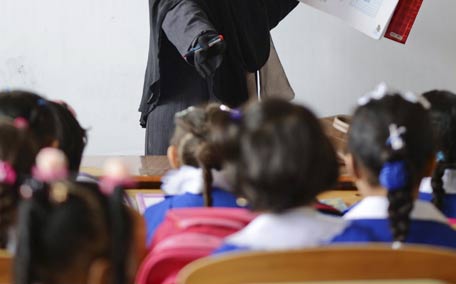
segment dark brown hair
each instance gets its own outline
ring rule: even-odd
[[[9,164],[14,169],[16,176],[16,180],[14,184],[0,183],[0,248],[5,248],[8,241],[8,230],[16,223],[16,211],[19,201],[19,187],[24,178],[30,175],[37,151],[37,148],[33,141],[29,132],[25,129],[16,128],[12,123],[5,120],[0,120],[0,160]]]
[[[252,209],[260,211],[280,212],[293,208],[310,204],[315,201],[317,195],[336,183],[338,175],[338,165],[335,152],[330,142],[323,132],[318,120],[312,112],[305,107],[297,105],[279,99],[272,99],[259,103],[254,103],[248,106],[242,114],[235,112],[219,115],[212,128],[212,140],[213,146],[222,157],[236,194],[247,199]]]
[[[354,114],[349,133],[349,149],[359,166],[365,168],[369,175],[367,181],[374,186],[380,185],[379,176],[386,163],[400,162],[404,164],[406,180],[403,187],[388,190],[389,207],[388,212],[393,237],[394,241],[404,241],[408,233],[410,221],[410,214],[413,208],[413,190],[421,180],[434,152],[433,142],[433,134],[428,111],[420,104],[407,101],[400,94],[390,94],[378,100],[373,99],[365,105],[358,107]],[[387,143],[390,136],[389,128],[393,123],[398,127],[405,127],[406,131],[401,136],[405,146],[399,150],[395,150]]]

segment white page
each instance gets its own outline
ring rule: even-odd
[[[356,29],[375,39],[379,39],[383,36],[399,0],[300,0],[301,2],[309,5],[317,9],[338,17]]]

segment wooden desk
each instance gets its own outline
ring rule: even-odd
[[[85,156],[82,160],[80,171],[97,177],[101,176],[103,172],[103,166],[107,159],[114,158],[123,160],[129,166],[134,179],[135,179],[138,184],[138,188],[143,189],[159,189],[161,184],[161,178],[170,168],[168,160],[166,156]]]
[[[161,184],[161,178],[170,168],[168,160],[166,156],[85,156],[83,159],[80,171],[99,178],[102,174],[102,168],[107,159],[114,158],[121,159],[126,162],[132,172],[133,177],[137,181],[139,189],[159,189]],[[335,189],[339,190],[354,189],[353,181],[351,177],[347,175],[345,168],[341,165],[341,176]]]
[[[351,206],[362,199],[362,196],[356,191],[358,190],[331,190],[318,195],[318,199],[320,200],[329,199],[339,198],[343,200],[345,204],[349,207]]]

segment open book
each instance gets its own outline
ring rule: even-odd
[[[384,36],[390,39],[403,43],[406,41],[422,3],[423,0],[331,0],[299,0],[317,9],[338,17],[356,29],[373,38],[378,40]]]

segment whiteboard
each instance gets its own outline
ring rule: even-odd
[[[300,0],[300,1],[317,9],[338,17],[356,29],[373,38],[378,40],[383,36],[399,0]]]

